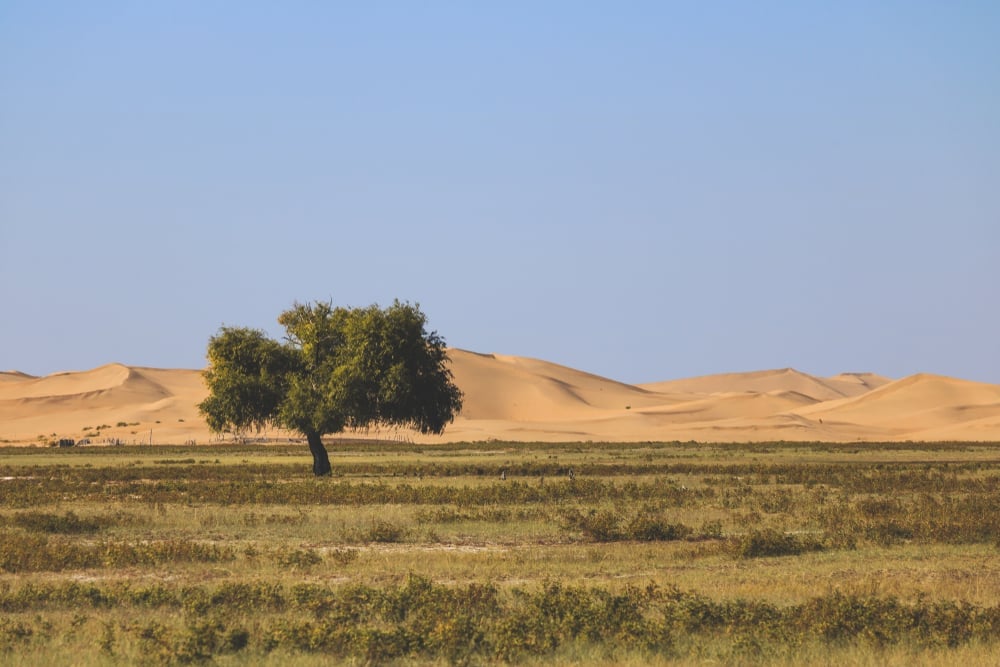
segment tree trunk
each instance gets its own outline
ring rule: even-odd
[[[316,433],[306,433],[309,448],[314,460],[313,467],[313,471],[316,476],[326,476],[331,474],[331,467],[327,451],[321,440],[320,434]]]

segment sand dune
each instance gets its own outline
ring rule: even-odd
[[[776,391],[793,391],[819,401],[831,400],[861,394],[889,380],[870,374],[846,374],[825,379],[806,374],[791,368],[782,369],[742,373],[720,374],[640,385],[646,390],[658,392],[668,392],[714,394],[734,392],[747,392],[764,393]]]
[[[838,375],[823,379],[823,383],[837,390],[845,396],[856,396],[890,383],[891,379],[871,373],[843,373]]]
[[[465,393],[463,416],[467,419],[482,419],[522,421],[553,421],[564,419],[576,420],[586,413],[595,416],[602,411],[628,409],[632,407],[660,405],[672,399],[666,396],[544,361],[519,357],[480,354],[461,350],[450,350],[450,356],[456,383]]]
[[[149,431],[153,430],[166,441],[185,442],[194,433],[208,433],[194,406],[207,394],[199,371],[151,369],[109,364],[89,371],[62,373],[39,377],[11,373],[0,385],[0,439],[23,442],[45,440],[57,437],[82,438],[101,426],[99,440],[117,438],[129,442],[149,438]]]
[[[83,398],[87,399],[103,397],[115,392],[124,392],[133,397],[156,395],[161,398],[169,394],[166,389],[150,380],[137,369],[118,364],[110,364],[88,371],[56,374],[40,378],[26,378],[18,382],[7,382],[0,385],[0,400],[15,398],[26,400],[36,399],[43,400],[54,400],[66,397]]]
[[[849,373],[823,378],[788,369],[714,375],[633,386],[542,360],[453,349],[449,353],[456,382],[465,394],[465,409],[442,437],[406,435],[416,440],[627,441],[665,440],[726,441],[807,440],[849,441],[868,440],[1000,440],[1000,386],[931,375],[917,375],[894,381],[871,373]],[[10,443],[42,443],[57,437],[91,438],[95,443],[115,439],[131,442],[180,443],[188,441],[207,442],[212,439],[195,406],[207,395],[199,370],[145,368],[111,364],[90,370],[36,377],[14,371],[0,372],[0,440]],[[287,437],[295,434],[271,432],[268,436]]]
[[[887,433],[911,434],[934,429],[943,429],[952,433],[959,424],[1000,416],[1000,385],[986,384],[927,374],[918,374],[882,386],[857,397],[815,405],[798,410],[798,414],[812,419],[885,429]]]
[[[736,417],[741,419],[769,417],[807,405],[814,405],[817,400],[798,392],[778,390],[766,393],[746,392],[716,394],[705,398],[698,398],[667,407],[646,408],[638,411],[642,414],[661,419],[663,423],[682,423],[727,420]]]
[[[7,382],[17,382],[36,378],[34,377],[18,371],[4,371],[0,373],[0,384]]]

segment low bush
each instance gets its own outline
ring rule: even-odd
[[[791,534],[774,529],[753,530],[745,534],[731,538],[729,544],[729,551],[738,558],[752,558],[797,555],[807,552],[820,551],[826,548],[824,542],[816,536]]]
[[[20,512],[13,515],[10,520],[11,524],[29,531],[53,534],[75,534],[94,533],[108,525],[108,520],[97,518],[81,518],[71,511],[69,511],[62,515],[42,512]]]
[[[953,495],[943,494],[921,494],[909,499],[880,495],[863,497],[854,502],[844,501],[817,510],[814,514],[817,521],[832,536],[843,541],[859,539],[886,546],[908,541],[955,544],[1000,543],[1000,493],[992,491],[986,493]]]
[[[232,548],[176,539],[137,543],[103,541],[91,544],[79,544],[38,534],[7,530],[0,530],[0,570],[13,573],[22,572],[58,571],[70,569],[95,568],[115,568],[131,566],[155,566],[164,564],[197,562],[206,563],[232,561],[236,556]]]
[[[628,541],[666,541],[688,539],[694,535],[694,529],[681,523],[671,523],[652,508],[646,507],[630,515],[612,509],[590,510],[584,513],[578,509],[567,510],[562,513],[563,526],[570,530],[580,531],[585,538],[597,542]]]
[[[330,660],[376,664],[393,661],[466,663],[509,662],[550,657],[573,643],[604,647],[602,651],[637,650],[666,659],[694,657],[693,648],[708,641],[724,641],[739,663],[808,641],[831,647],[854,643],[879,648],[894,645],[954,647],[995,641],[1000,632],[1000,608],[940,601],[903,602],[893,596],[858,596],[834,592],[786,607],[758,600],[733,599],[720,601],[672,587],[628,587],[618,591],[550,582],[537,587],[501,590],[491,585],[446,586],[412,575],[402,584],[382,587],[350,585],[337,588],[316,584],[301,584],[288,588],[264,582],[213,586],[131,588],[122,584],[23,585],[19,590],[0,591],[0,607],[8,613],[0,621],[0,651],[15,650],[36,638],[74,632],[81,608],[127,608],[134,620],[93,633],[94,652],[110,652],[133,645],[146,663],[204,663],[218,656],[249,650],[258,657],[275,651],[325,654]],[[42,610],[73,610],[65,627],[53,627]],[[184,614],[149,615],[148,608],[182,609]]]
[[[323,557],[314,550],[308,549],[288,549],[282,550],[275,554],[275,560],[278,565],[284,568],[307,568],[322,563]]]
[[[355,542],[370,543],[395,543],[403,541],[406,537],[408,533],[407,528],[398,524],[388,521],[387,520],[372,520],[371,524],[364,528],[356,531],[350,536]]]

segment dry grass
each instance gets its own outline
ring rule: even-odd
[[[1000,503],[1000,447],[987,445],[721,445],[645,444],[379,446],[365,442],[334,454],[335,478],[312,479],[304,447],[129,448],[73,450],[0,450],[0,600],[4,601],[0,651],[4,664],[156,662],[323,664],[332,656],[359,661],[489,662],[497,659],[551,664],[748,663],[793,664],[992,664],[998,656],[997,634],[983,633],[982,618],[1000,618],[1000,523],[987,509]],[[411,614],[435,613],[441,623],[459,623],[430,647],[405,643],[410,622],[369,609],[360,626],[375,634],[311,644],[300,637],[313,613],[291,601],[301,585],[318,586],[323,595],[400,596],[412,580],[429,584]],[[821,624],[801,635],[787,620],[776,620],[770,633],[751,632],[738,613],[720,626],[676,619],[667,631],[656,625],[661,602],[627,597],[644,590],[678,590],[682,606],[717,605],[723,617],[746,604],[781,614],[798,606],[852,600],[896,610],[871,617],[875,640],[861,632],[822,641]],[[633,609],[645,620],[619,635],[530,626],[535,612],[524,604],[553,584],[576,591],[558,604],[602,606],[605,596],[627,596],[620,613]],[[912,609],[938,615],[952,608],[971,610],[954,642],[941,629],[924,636],[901,621]],[[454,616],[445,591],[473,590],[486,585],[498,601],[480,616]],[[270,589],[287,601],[270,607],[217,596],[241,583]],[[99,604],[101,596],[123,595],[140,590],[164,604],[127,600],[123,608]],[[471,647],[459,638],[461,628],[484,639]]]

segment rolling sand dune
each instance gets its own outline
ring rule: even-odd
[[[847,373],[825,379],[790,369],[714,375],[633,386],[541,360],[452,349],[449,353],[455,380],[465,394],[465,408],[443,436],[406,436],[416,440],[624,441],[909,440],[1000,440],[1000,386],[922,374],[895,381],[869,373]],[[62,437],[161,443],[206,442],[213,440],[195,406],[207,395],[200,371],[144,368],[110,364],[92,370],[35,377],[14,371],[0,373],[0,440],[10,443],[39,443]],[[270,437],[287,437],[295,434],[271,432]]]
[[[745,419],[767,417],[817,403],[816,399],[794,391],[776,391],[766,393],[747,392],[731,393],[720,393],[704,398],[697,398],[673,406],[641,409],[639,413],[660,418],[666,423],[710,422],[731,419],[735,416]]]
[[[5,371],[0,373],[0,384],[7,382],[18,382],[30,379],[35,379],[34,377],[17,371]]]
[[[935,429],[953,431],[959,424],[1000,416],[1000,385],[985,384],[926,374],[918,374],[885,385],[857,397],[824,403],[798,410],[797,414],[826,422],[882,428],[888,433],[909,434]]]
[[[632,406],[655,406],[670,401],[670,397],[547,362],[520,357],[478,354],[461,350],[451,350],[449,354],[456,383],[465,393],[463,416],[467,419],[497,419],[517,421],[555,421],[566,418],[574,421],[586,413],[595,416],[605,410],[622,410]]]
[[[89,371],[72,373],[61,373],[39,378],[30,378],[26,376],[20,382],[12,381],[0,384],[0,400],[14,398],[26,401],[35,400],[53,401],[69,397],[88,400],[102,398],[118,393],[137,398],[155,396],[162,398],[170,393],[165,388],[149,380],[140,370],[117,364],[110,364]]]
[[[657,392],[671,392],[713,394],[736,392],[751,392],[760,393],[793,391],[819,401],[855,396],[887,383],[888,379],[872,374],[844,374],[825,379],[806,374],[790,368],[774,370],[713,375],[641,385],[645,389]]]
[[[827,385],[843,394],[845,396],[856,396],[890,383],[891,379],[871,373],[844,373],[824,379],[823,382]]]
[[[99,439],[117,438],[128,441],[148,439],[150,428],[171,441],[185,442],[192,432],[207,432],[195,406],[206,394],[200,371],[149,369],[110,364],[89,371],[60,373],[38,378],[10,372],[0,384],[0,439],[19,441],[35,441],[57,437],[81,438],[87,433],[93,433],[98,426],[109,425],[108,429],[100,429]],[[116,426],[123,421],[127,426]]]

